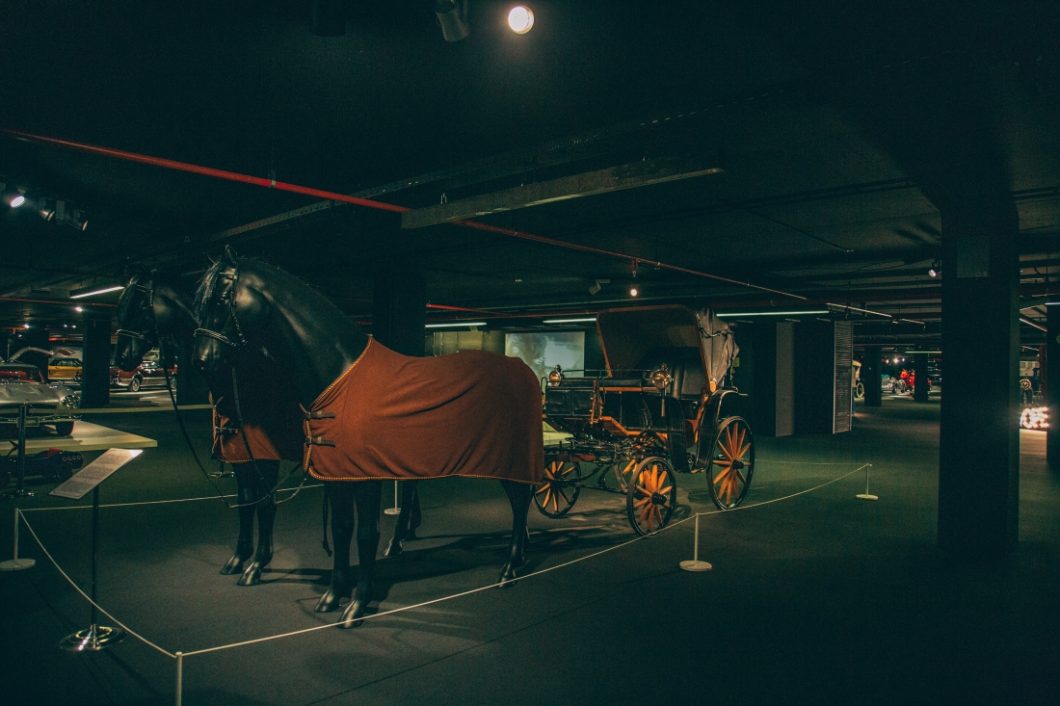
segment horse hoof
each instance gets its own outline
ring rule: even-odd
[[[231,575],[244,572],[244,559],[237,554],[233,554],[225,564],[220,571],[220,575]]]
[[[238,580],[236,585],[243,586],[250,586],[259,585],[261,581],[262,564],[253,561],[246,569]]]
[[[315,612],[319,613],[332,612],[338,608],[340,599],[338,594],[330,589],[320,598],[315,608]]]
[[[359,600],[353,600],[347,607],[343,613],[340,620],[342,629],[347,629],[361,625],[366,611],[366,607],[365,603]]]
[[[384,553],[384,557],[391,558],[399,556],[403,553],[403,541],[396,539],[392,539]]]

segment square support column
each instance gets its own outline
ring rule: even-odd
[[[81,403],[82,407],[100,407],[109,405],[112,313],[108,310],[85,309],[83,320],[84,337],[83,342],[82,396]]]
[[[979,558],[996,558],[1010,553],[1017,541],[1018,499],[1018,459],[1017,364],[1018,357],[1016,210],[970,206],[960,211],[943,211],[942,346],[946,363],[946,391],[941,404],[939,479],[938,540],[940,547],[952,555]]]
[[[424,356],[426,312],[426,295],[424,278],[421,273],[393,270],[376,275],[374,286],[372,334],[379,342],[397,352],[407,355]]]

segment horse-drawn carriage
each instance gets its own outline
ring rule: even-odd
[[[605,311],[597,317],[597,330],[607,370],[578,377],[557,367],[545,379],[545,418],[555,428],[572,436],[546,449],[545,478],[534,492],[535,505],[547,516],[560,517],[569,511],[591,479],[600,490],[625,494],[629,522],[638,535],[653,532],[668,524],[676,504],[676,473],[704,474],[714,503],[723,511],[741,504],[750,486],[754,467],[754,443],[749,423],[738,413],[742,394],[725,382],[738,350],[730,327],[709,310],[696,311],[677,305]],[[613,482],[607,482],[610,468]]]

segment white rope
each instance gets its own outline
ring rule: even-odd
[[[99,508],[119,508],[194,502],[236,498],[235,493],[226,495],[179,499],[134,502],[101,504]],[[91,509],[93,505],[73,505],[67,506],[44,508],[26,508],[25,512],[46,512]],[[293,493],[300,490],[297,486],[296,488],[285,488],[273,491],[277,494],[282,493]],[[322,487],[322,483],[303,486],[302,489]]]
[[[808,489],[783,497],[746,506],[740,506],[731,510],[716,510],[712,512],[696,513],[668,525],[647,535],[638,536],[626,541],[586,555],[509,580],[506,584],[511,584],[565,568],[592,559],[652,537],[679,526],[693,519],[698,515],[708,515],[733,512],[742,509],[750,509],[791,499],[800,495],[815,491],[844,479],[873,464],[865,464],[860,467],[838,477]],[[338,621],[329,624],[207,648],[183,652],[184,657],[197,656],[301,635],[340,627],[344,622]],[[411,605],[362,616],[357,621],[368,621],[422,608],[444,602],[499,588],[499,584],[492,583],[465,591]]]
[[[162,654],[176,660],[176,655],[168,651],[134,631],[97,603],[91,599],[62,568],[46,548],[24,515],[22,519],[31,535],[45,556],[52,564],[61,576],[91,605],[130,635]],[[21,514],[21,510],[15,509]]]

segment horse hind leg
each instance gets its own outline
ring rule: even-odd
[[[233,575],[244,571],[244,562],[252,555],[253,551],[254,489],[252,479],[241,463],[234,467],[237,484],[237,495],[239,530],[235,550],[219,572],[223,575]]]
[[[525,551],[528,541],[527,515],[532,497],[533,485],[506,480],[501,481],[511,505],[513,521],[511,539],[508,558],[503,567],[498,582],[500,586],[504,587],[517,576],[517,570],[525,564]]]
[[[241,586],[251,586],[260,584],[262,571],[271,561],[273,554],[273,533],[276,511],[275,497],[271,494],[277,482],[279,462],[273,461],[256,461],[260,475],[255,473],[256,492],[254,509],[258,518],[258,527],[257,548],[253,560],[245,569],[237,583]]]
[[[330,612],[338,609],[341,599],[349,594],[350,578],[349,553],[352,541],[354,524],[353,507],[353,489],[349,487],[353,483],[328,483],[326,493],[332,516],[331,524],[334,547],[333,566],[329,588],[321,597],[315,607],[315,612]]]
[[[381,494],[381,481],[362,481],[350,484],[355,486],[354,496],[357,512],[358,581],[351,600],[340,619],[343,628],[355,627],[361,623],[371,599],[372,585],[379,542],[379,518]]]
[[[415,539],[415,530],[420,524],[420,513],[416,481],[404,481],[400,483],[401,489],[401,503],[400,512],[394,530],[394,534],[383,554],[388,558],[400,556],[403,552],[404,540]]]

